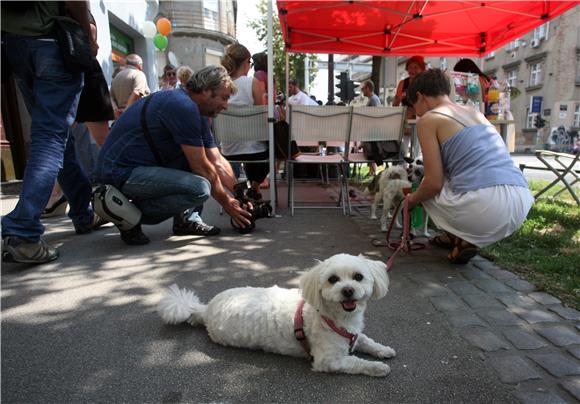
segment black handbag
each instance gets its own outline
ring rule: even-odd
[[[54,17],[55,27],[55,33],[62,55],[64,66],[70,71],[76,73],[80,73],[88,71],[91,66],[92,57],[91,52],[90,42],[80,24],[75,20],[69,17],[63,16]]]
[[[374,161],[377,165],[381,165],[384,161],[389,159],[396,158],[399,154],[399,147],[397,142],[393,141],[373,141],[369,142],[362,142],[362,146],[364,155],[366,159],[370,161]]]

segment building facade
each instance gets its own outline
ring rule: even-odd
[[[159,15],[168,18],[172,23],[172,32],[169,38],[169,44],[166,51],[158,53],[158,65],[161,71],[166,64],[171,64],[177,66],[186,65],[196,71],[208,65],[220,65],[220,60],[223,55],[226,46],[235,42],[237,2],[233,0],[170,1],[161,0],[159,6]]]

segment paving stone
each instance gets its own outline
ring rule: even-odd
[[[516,307],[533,307],[538,304],[532,299],[526,296],[519,294],[507,294],[505,295],[501,295],[497,297],[503,304],[509,307],[515,306]]]
[[[580,344],[580,337],[579,333],[566,326],[560,325],[559,326],[551,327],[547,328],[537,329],[537,332],[545,338],[554,344],[560,347],[575,344]]]
[[[566,320],[570,320],[579,321],[580,319],[580,311],[573,309],[574,308],[565,307],[561,305],[552,305],[546,307],[551,311],[556,313]]]
[[[546,305],[556,304],[560,304],[561,302],[560,300],[556,298],[551,295],[544,292],[532,292],[534,293],[530,293],[527,295],[539,303]]]
[[[514,291],[509,288],[503,283],[496,280],[478,280],[473,283],[479,288],[486,292],[491,293],[510,293]]]
[[[551,322],[560,322],[559,318],[552,314],[546,311],[539,308],[509,307],[510,311],[527,321],[528,323],[533,324]]]
[[[424,297],[438,296],[442,296],[449,295],[450,293],[448,289],[442,285],[437,283],[434,283],[430,284],[422,285],[421,289],[419,290],[419,294]]]
[[[541,379],[540,375],[522,358],[515,356],[500,356],[498,357],[491,357],[489,360],[493,368],[497,371],[502,382],[507,383],[518,383],[534,379]]]
[[[518,279],[519,277],[511,272],[504,270],[492,263],[488,261],[483,261],[481,262],[477,261],[473,264],[491,276],[496,279]]]
[[[552,391],[547,391],[538,391],[518,392],[516,395],[522,404],[567,404],[567,401],[564,400]]]
[[[476,313],[489,323],[493,325],[505,326],[514,325],[519,325],[525,323],[524,321],[512,313],[507,310],[502,308],[503,309],[492,309],[478,310]]]
[[[462,336],[469,342],[482,350],[490,352],[490,351],[507,350],[509,349],[509,345],[504,341],[499,338],[492,332],[486,329],[478,328],[471,328],[473,329],[468,329],[462,332]]]
[[[558,377],[580,375],[580,363],[574,359],[572,359],[558,352],[551,352],[549,353],[530,353],[528,356],[544,369],[554,376]]]
[[[578,400],[580,401],[580,378],[573,378],[567,380],[560,383],[562,387],[572,395]]]
[[[537,349],[547,346],[549,344],[536,335],[532,333],[528,332],[521,328],[513,328],[511,329],[503,330],[503,335],[518,349],[526,350]]]
[[[501,303],[496,299],[494,297],[480,291],[476,294],[472,294],[463,296],[462,297],[467,303],[471,307],[475,309],[483,308],[488,307],[494,307],[499,308],[503,307]]]
[[[472,261],[473,265],[486,272],[490,270],[497,270],[501,268],[497,267],[494,263],[488,260],[473,260],[472,258],[471,263]]]
[[[568,350],[568,352],[569,352],[578,359],[580,359],[580,347],[576,347]]]
[[[453,327],[460,328],[471,327],[475,326],[486,327],[486,324],[477,316],[471,312],[447,312],[447,318],[449,322]]]
[[[464,310],[468,307],[458,298],[453,296],[434,296],[429,298],[429,299],[436,309],[440,311],[447,311]]]
[[[458,282],[454,282],[447,285],[448,288],[452,290],[456,293],[461,296],[464,296],[470,294],[475,294],[480,293],[482,292],[471,283],[466,281],[460,281]]]
[[[446,285],[448,284],[465,281],[465,277],[464,279],[458,271],[443,271],[445,272],[441,272],[437,273],[437,278],[441,283]]]
[[[460,270],[460,272],[462,276],[469,280],[484,279],[491,279],[490,275],[487,274],[481,270],[477,268],[471,267],[470,267]]]
[[[435,283],[433,284],[439,284],[438,278],[432,273],[420,273],[416,274],[413,274],[406,276],[414,282],[419,285]]]
[[[520,292],[531,292],[535,290],[537,288],[533,284],[525,280],[519,279],[508,279],[503,282],[508,286]]]

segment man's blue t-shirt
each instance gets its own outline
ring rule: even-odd
[[[209,148],[213,148],[217,146],[209,128],[208,118],[201,116],[198,107],[183,88],[178,90],[158,92],[151,95],[152,98],[147,108],[146,119],[150,135],[161,158],[163,167],[189,171],[190,167],[186,157],[181,149],[181,145],[186,145]],[[129,107],[114,124],[99,154],[95,177],[96,182],[121,186],[129,177],[134,167],[141,166],[159,166],[144,134],[141,124],[141,113],[145,100],[144,98]]]

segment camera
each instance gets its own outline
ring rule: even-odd
[[[255,227],[255,221],[258,219],[271,217],[273,210],[269,202],[252,198],[253,194],[249,181],[242,181],[234,186],[234,198],[239,201],[242,207],[251,214],[251,224],[243,228],[236,225],[232,218],[231,220],[231,225],[242,234],[251,232]]]

